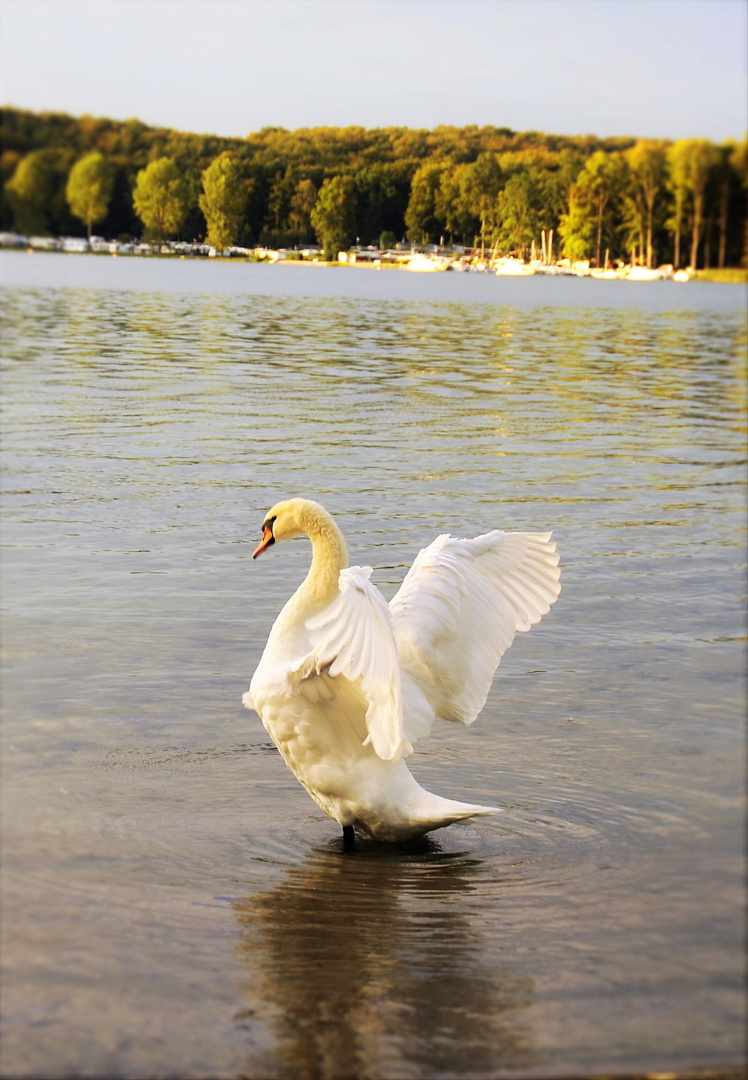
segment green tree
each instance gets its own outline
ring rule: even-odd
[[[434,214],[451,238],[459,237],[464,241],[466,236],[477,224],[463,196],[464,179],[468,165],[459,164],[444,169],[439,180],[439,186],[434,195]]]
[[[310,216],[311,223],[320,241],[323,245],[325,260],[330,261],[335,259],[340,251],[350,246],[356,234],[356,192],[354,179],[349,176],[338,176],[324,181]]]
[[[574,187],[570,193],[568,213],[560,215],[559,233],[562,243],[562,251],[565,257],[574,262],[582,261],[589,258],[595,242],[595,218],[590,212],[589,205],[584,195],[578,188]]]
[[[620,190],[623,177],[622,160],[619,156],[598,151],[586,162],[579,182],[581,189],[589,204],[594,208],[596,216],[596,237],[595,258],[597,267],[601,262],[601,248],[607,209],[609,213],[613,208],[613,201]]]
[[[174,159],[163,157],[153,161],[145,168],[138,171],[133,197],[133,202],[136,213],[143,223],[150,238],[160,243],[167,237],[177,233],[187,214],[189,207],[189,189]]]
[[[689,140],[687,180],[691,196],[693,213],[690,264],[695,270],[697,266],[698,251],[705,219],[705,207],[707,188],[714,168],[718,161],[718,150],[709,140],[703,139]]]
[[[31,153],[43,152],[49,181],[49,197],[35,201],[28,188],[17,198],[10,187],[3,205],[5,228],[22,227],[13,210],[35,214],[35,222],[24,224],[24,231],[85,232],[85,227],[71,214],[64,190],[72,163],[95,149],[106,155],[116,175],[109,213],[100,227],[110,235],[143,232],[133,209],[132,192],[137,172],[159,157],[171,157],[190,186],[192,203],[180,230],[196,236],[207,228],[198,201],[201,175],[222,152],[229,151],[242,166],[249,195],[242,236],[249,238],[250,223],[265,232],[278,217],[282,221],[271,242],[293,236],[290,201],[301,177],[320,187],[325,176],[350,175],[356,180],[357,227],[362,238],[373,239],[384,229],[402,238],[413,177],[423,167],[444,166],[445,174],[431,208],[412,239],[437,239],[443,233],[470,240],[482,231],[467,172],[482,154],[495,155],[505,179],[519,171],[543,174],[546,222],[556,235],[562,215],[581,224],[572,230],[577,244],[583,242],[584,213],[595,215],[575,186],[586,160],[599,152],[616,159],[635,146],[636,138],[571,137],[474,125],[414,131],[403,128],[314,128],[291,131],[271,127],[236,140],[146,126],[140,122],[33,112],[9,108],[3,110],[2,181],[8,181],[21,161]],[[725,186],[713,170],[704,195],[703,234],[713,221],[715,256],[718,242],[726,263],[736,264],[746,251],[746,202],[738,168],[734,166],[725,220]],[[623,235],[616,232],[625,197],[616,197],[604,208],[601,252],[608,244],[613,251]],[[680,233],[675,240],[681,250],[692,241],[693,199],[687,184],[680,200]],[[652,258],[656,258],[662,231],[660,220],[676,195],[657,195],[653,217]],[[288,174],[294,181],[277,203],[272,183]],[[482,232],[487,239],[495,228],[496,207],[488,209]],[[647,246],[646,216],[641,197],[636,196],[636,213],[644,222],[644,250]],[[663,226],[674,235],[676,214]],[[641,229],[628,220],[626,227],[635,231],[637,246]],[[586,254],[594,256],[594,235]],[[630,179],[624,191],[634,197]]]
[[[11,198],[5,185],[12,177],[22,157],[15,151],[5,149],[2,153],[0,160],[0,182],[2,186],[3,197],[0,199],[1,211],[0,230],[5,231],[12,231],[15,223],[13,209],[11,205]]]
[[[735,142],[728,141],[716,148],[716,159],[713,170],[714,189],[711,201],[714,205],[715,215],[719,231],[718,252],[718,268],[724,268],[726,264],[726,258],[730,204],[737,177],[733,165],[737,148]]]
[[[674,234],[674,256],[673,263],[676,270],[680,267],[681,259],[681,245],[683,229],[689,198],[689,157],[690,153],[689,140],[678,140],[669,147],[667,152],[668,170],[667,184],[673,198],[673,212],[667,223],[667,227]]]
[[[396,170],[389,164],[362,167],[355,174],[354,179],[356,184],[358,209],[357,216],[357,223],[362,243],[371,243],[376,241],[383,231],[402,232],[403,213],[407,203],[407,196],[404,200],[404,185]]]
[[[289,226],[297,241],[303,241],[309,238],[311,231],[311,215],[316,203],[318,193],[314,184],[310,179],[306,178],[297,183],[290,201]]]
[[[575,185],[579,174],[585,163],[585,157],[576,149],[564,149],[558,156],[558,163],[551,172],[548,195],[551,200],[550,208],[552,213],[556,218],[556,222],[560,221],[561,214],[568,208],[571,192]]]
[[[681,139],[672,144],[668,151],[669,185],[674,197],[674,212],[667,225],[675,235],[675,254],[674,263],[677,268],[680,261],[681,235],[685,218],[690,227],[691,248],[689,265],[696,270],[698,253],[707,212],[707,198],[713,173],[719,164],[719,150],[707,139]]]
[[[486,240],[496,224],[497,199],[502,183],[502,171],[495,154],[487,152],[481,154],[475,162],[466,168],[461,183],[461,196],[470,212],[478,219],[481,246],[485,247]]]
[[[230,152],[226,151],[217,157],[202,174],[203,193],[199,197],[199,205],[205,217],[208,228],[206,242],[217,250],[224,250],[237,242],[243,225],[243,216],[247,200],[247,189],[240,167]]]
[[[72,213],[86,225],[89,243],[93,224],[102,221],[107,215],[114,185],[114,175],[106,158],[100,152],[92,152],[77,161],[70,172],[66,187],[66,197]]]
[[[540,236],[541,231],[549,227],[546,193],[547,185],[543,183],[544,175],[537,169],[532,171],[522,170],[514,173],[498,196],[497,210],[498,226],[498,239],[502,252],[514,252],[524,259],[531,249],[532,242]]]
[[[4,183],[11,179],[22,157],[16,151],[5,149],[0,156],[0,177]]]
[[[53,149],[33,150],[20,160],[11,178],[5,185],[5,193],[13,212],[15,227],[25,234],[47,234],[57,226],[64,225],[64,216],[60,214],[58,205],[60,192],[64,187],[64,174],[62,170],[66,164],[60,151]]]
[[[617,155],[598,151],[586,161],[570,194],[569,214],[562,215],[559,231],[562,237],[566,257],[577,260],[590,257],[594,249],[594,258],[599,267],[604,234],[611,243],[614,233],[613,213],[615,198],[621,189],[623,176],[622,159]]]
[[[644,233],[644,240],[641,245],[646,247],[646,266],[652,267],[654,259],[654,249],[653,236],[657,203],[663,193],[667,167],[667,151],[665,142],[656,140],[644,139],[638,141],[625,155],[629,168],[630,182],[628,186],[631,198],[638,211],[640,232]]]
[[[734,171],[736,179],[740,186],[740,208],[742,212],[742,235],[740,239],[738,249],[742,252],[740,263],[744,268],[748,269],[748,216],[746,204],[748,192],[748,136],[742,142],[736,146],[730,157],[730,163]]]
[[[268,223],[276,233],[284,231],[288,225],[292,199],[295,192],[296,182],[293,168],[290,164],[284,172],[278,172],[274,178],[271,186],[268,201]]]
[[[412,243],[436,242],[443,226],[436,213],[436,199],[445,165],[440,162],[428,162],[417,169],[411,183],[411,194],[405,214],[406,237]]]
[[[647,215],[646,206],[641,189],[632,180],[627,162],[623,162],[625,166],[622,187],[619,200],[621,222],[619,228],[623,241],[624,250],[631,253],[632,264],[644,265],[646,248],[646,223]]]

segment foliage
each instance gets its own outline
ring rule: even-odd
[[[588,204],[579,190],[575,186],[570,194],[569,207],[568,213],[561,215],[558,231],[562,242],[562,254],[573,263],[589,259],[595,240],[595,221]]]
[[[540,237],[541,232],[549,228],[549,217],[544,196],[542,175],[536,171],[522,170],[512,175],[499,195],[497,203],[498,239],[502,252],[516,255],[525,259],[531,251],[532,244]]]
[[[293,168],[289,165],[284,172],[278,172],[273,179],[268,200],[268,212],[267,217],[268,225],[277,231],[281,231],[287,223],[292,199],[295,192],[296,181]]]
[[[745,209],[748,193],[748,136],[742,142],[732,149],[730,156],[730,164],[733,171],[732,189],[738,188],[739,192],[738,198],[741,210]],[[742,255],[740,262],[742,267],[748,268],[748,214],[743,213],[742,232],[740,240]]]
[[[616,200],[623,186],[625,163],[619,154],[606,154],[602,151],[597,151],[585,163],[570,194],[569,213],[562,216],[559,230],[563,240],[564,255],[573,261],[580,259],[595,259],[596,265],[600,266],[603,240],[609,250],[616,247]]]
[[[466,167],[461,187],[461,196],[479,222],[480,244],[484,247],[490,230],[494,229],[496,222],[497,200],[501,186],[502,172],[495,154],[483,152],[474,163]]]
[[[70,218],[64,192],[67,173],[70,166],[70,154],[62,150],[52,148],[33,151],[20,160],[12,176],[5,186],[5,194],[12,212],[15,226],[20,232],[27,235],[36,234],[62,233],[66,231]]]
[[[684,227],[691,233],[691,245],[689,265],[695,269],[698,264],[698,253],[705,216],[705,202],[710,173],[718,163],[717,148],[706,139],[680,139],[668,147],[668,183],[673,199],[673,211],[667,223],[670,230],[674,235],[674,264],[677,268],[682,263],[681,240]]]
[[[92,226],[106,217],[113,190],[114,178],[112,171],[104,155],[97,151],[92,151],[74,164],[68,177],[66,188],[66,197],[73,214],[86,225],[90,242]]]
[[[329,261],[335,258],[340,251],[349,247],[353,241],[356,229],[355,212],[355,183],[350,176],[338,176],[324,181],[310,216],[311,222],[323,247],[325,259]]]
[[[465,182],[468,166],[463,163],[443,168],[440,174],[439,187],[434,196],[434,212],[438,221],[452,240],[458,238],[464,243],[469,233],[471,240],[476,227],[476,219],[464,195]]]
[[[667,150],[668,168],[668,176],[667,183],[672,199],[672,212],[667,221],[667,227],[673,233],[674,241],[674,252],[673,263],[676,270],[681,266],[681,241],[688,196],[688,147],[685,140],[679,140],[671,145]]]
[[[311,217],[317,198],[318,192],[313,182],[309,179],[304,179],[297,182],[290,201],[289,226],[292,233],[296,238],[297,242],[309,240],[312,231]]]
[[[410,193],[410,176],[395,164],[385,163],[365,166],[357,171],[354,176],[357,196],[357,223],[360,240],[363,244],[376,243],[382,232],[387,231],[395,233],[398,239],[402,237],[404,216]]]
[[[428,162],[417,170],[412,180],[410,197],[405,215],[406,238],[413,243],[419,244],[431,242],[437,243],[442,225],[437,213],[436,200],[445,164],[437,162]]]
[[[133,194],[133,201],[135,210],[145,226],[149,238],[159,242],[177,233],[186,216],[189,204],[189,189],[181,173],[173,159],[166,157],[156,159],[138,173]]]
[[[213,162],[227,154],[236,166],[235,178],[246,198],[238,215],[240,243],[261,242],[278,246],[308,243],[312,233],[312,210],[325,182],[349,180],[345,240],[333,238],[333,244],[376,243],[384,232],[419,243],[448,237],[469,244],[499,244],[500,253],[525,253],[543,229],[561,235],[565,254],[575,258],[628,257],[633,249],[639,261],[692,261],[736,265],[746,258],[748,235],[745,150],[728,143],[718,147],[703,140],[663,141],[560,136],[475,125],[416,130],[405,128],[266,128],[245,138],[230,139],[152,128],[140,122],[4,109],[0,171],[5,185],[2,226],[26,232],[85,233],[85,225],[71,215],[64,191],[72,162],[95,151],[106,157],[114,178],[108,213],[97,228],[109,237],[141,231],[132,200],[139,174],[160,159],[170,158],[183,179],[181,229],[184,236],[197,239],[210,231],[208,201],[201,179]],[[163,235],[179,227],[172,222]]]
[[[712,171],[717,163],[717,148],[706,139],[687,140],[687,157],[686,180],[692,207],[692,236],[690,266],[697,268],[699,244],[704,223],[706,193]]]
[[[207,228],[206,242],[218,250],[224,250],[237,242],[242,229],[244,208],[247,200],[246,184],[242,176],[240,167],[231,153],[226,151],[217,157],[202,174],[203,193],[199,197],[199,205],[205,217]]]
[[[629,235],[629,247],[633,246],[630,240],[637,239],[640,247],[640,258],[646,250],[646,265],[651,268],[654,264],[654,238],[655,216],[665,186],[667,159],[665,142],[654,140],[640,140],[624,155],[628,168],[628,182],[624,196],[629,218],[633,226]]]

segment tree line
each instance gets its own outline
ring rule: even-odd
[[[717,145],[705,139],[666,140],[556,136],[491,127],[440,127],[433,130],[340,128],[286,129],[268,127],[241,140],[155,129],[135,120],[123,121],[4,109],[2,119],[2,228],[26,234],[89,235],[94,226],[108,237],[201,240],[222,251],[232,245],[297,246],[320,242],[328,258],[355,244],[389,247],[399,240],[418,245],[459,243],[526,258],[542,236],[554,236],[553,255],[600,264],[621,259],[646,265],[745,266],[747,245],[748,143]]]

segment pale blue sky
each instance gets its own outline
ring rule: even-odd
[[[433,127],[439,124],[487,124],[548,133],[742,139],[748,126],[748,2],[744,0],[1,0],[0,102],[25,108],[124,118],[190,131],[242,136],[266,126],[338,125]]]

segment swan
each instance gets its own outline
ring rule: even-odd
[[[342,826],[344,844],[353,846],[357,830],[377,841],[403,841],[473,816],[497,813],[495,808],[449,800],[424,790],[416,781],[403,760],[438,718],[470,725],[484,706],[498,662],[518,631],[527,631],[545,615],[560,592],[559,556],[550,534],[508,533],[498,530],[467,540],[440,535],[418,555],[389,606],[370,578],[372,567],[350,567],[344,537],[330,514],[316,501],[294,498],[276,503],[266,514],[254,559],[280,541],[304,534],[312,541],[312,559],[308,575],[278,615],[242,704],[256,711],[284,761],[318,806]]]

